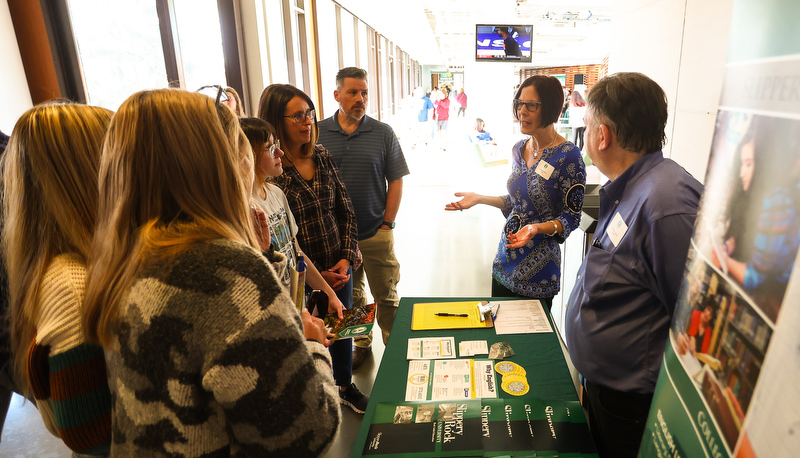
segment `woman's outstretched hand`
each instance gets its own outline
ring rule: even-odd
[[[450,203],[445,206],[445,211],[451,211],[462,210],[470,208],[475,205],[479,203],[481,196],[475,193],[471,192],[456,192],[454,195],[457,197],[463,197],[460,201]]]

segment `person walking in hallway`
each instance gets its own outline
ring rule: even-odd
[[[396,286],[400,279],[400,267],[394,252],[394,242],[393,231],[402,196],[403,178],[409,171],[399,142],[391,127],[366,115],[368,95],[367,72],[360,68],[348,67],[339,71],[336,76],[336,89],[333,94],[340,108],[331,117],[319,122],[319,142],[327,148],[333,157],[354,206],[358,229],[358,243],[363,256],[363,267],[354,271],[353,298],[354,306],[366,305],[365,275],[376,304],[376,320],[381,329],[383,341],[387,343],[399,302]],[[358,368],[371,349],[372,335],[354,341],[353,368]]]
[[[456,97],[456,101],[459,106],[457,116],[463,117],[465,116],[465,112],[467,108],[467,96],[463,88],[460,88],[457,96]]]

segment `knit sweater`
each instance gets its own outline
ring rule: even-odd
[[[46,425],[51,432],[60,436],[67,446],[74,451],[83,454],[108,454],[111,432],[111,400],[107,380],[103,348],[85,343],[81,326],[81,309],[83,304],[86,272],[85,267],[74,254],[57,256],[49,265],[42,280],[40,290],[40,307],[36,323],[36,337],[28,352],[28,372],[32,388],[39,410]]]
[[[142,270],[121,306],[117,350],[106,353],[114,405],[112,456],[182,457],[219,456],[297,457],[321,455],[334,438],[340,421],[339,398],[332,377],[330,358],[324,345],[304,338],[300,316],[265,257],[250,248],[228,240],[195,244],[172,260],[155,262]]]

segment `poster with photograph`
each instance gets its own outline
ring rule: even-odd
[[[736,0],[730,53],[702,199],[668,343],[639,455],[643,457],[761,457],[796,456],[800,447],[800,392],[795,383],[800,373],[799,282],[796,266],[800,241],[800,47],[792,53],[775,55],[788,50],[782,45],[763,52],[732,47],[742,40],[737,34],[791,35],[791,31],[769,26],[769,18],[790,13],[773,1]],[[766,20],[746,22],[765,25],[763,31],[743,26],[746,17],[755,16]],[[788,7],[800,15],[800,5],[794,4]]]

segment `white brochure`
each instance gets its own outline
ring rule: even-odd
[[[456,358],[454,337],[429,337],[427,338],[416,338],[408,339],[407,360],[419,359],[433,359]]]

